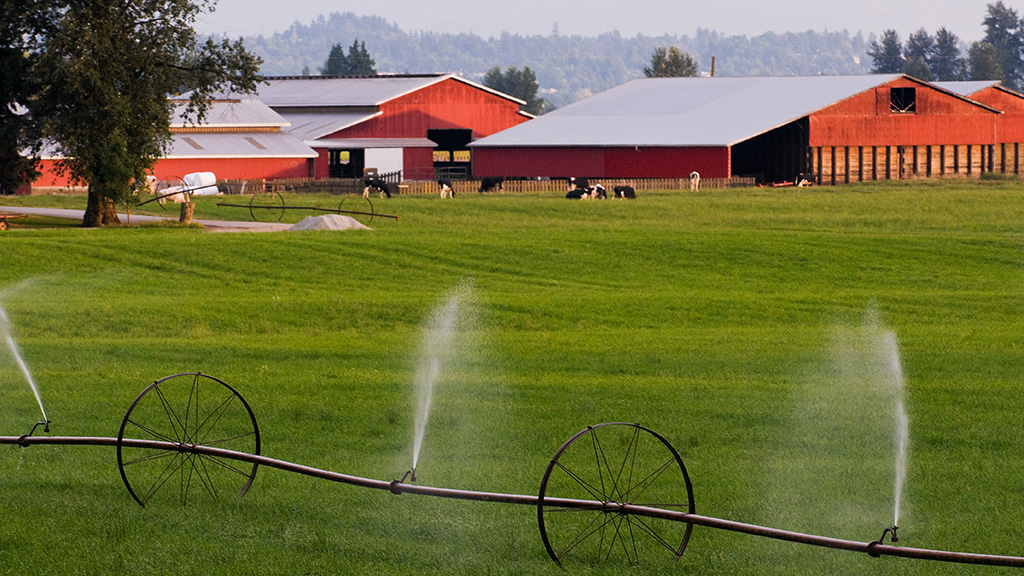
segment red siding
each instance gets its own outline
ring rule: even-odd
[[[568,177],[631,178],[685,178],[696,169],[703,177],[724,178],[730,175],[730,160],[729,149],[724,147],[657,148],[538,148],[478,148],[474,150],[474,174],[478,176],[509,177]]]
[[[993,86],[980,92],[970,95],[970,98],[1004,112],[998,119],[999,130],[998,137],[998,143],[1019,143],[1024,142],[1024,97],[1001,90]]]
[[[990,144],[996,142],[998,114],[934,88],[905,78],[901,78],[839,102],[810,115],[810,146],[950,145],[955,144]],[[900,114],[890,112],[890,91],[892,87],[916,87],[916,112]]]
[[[330,137],[357,138],[425,138],[428,129],[469,129],[473,131],[473,139],[478,139],[525,122],[528,118],[518,113],[518,104],[505,98],[453,79],[448,79],[383,104],[380,108],[382,115],[337,133]]]

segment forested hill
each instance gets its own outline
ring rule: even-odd
[[[305,25],[296,22],[285,32],[245,39],[246,46],[265,60],[262,70],[265,75],[299,75],[306,69],[316,76],[335,43],[348,47],[357,39],[365,44],[380,73],[417,73],[450,72],[478,82],[490,67],[531,67],[541,87],[538,95],[559,107],[641,76],[643,67],[650,64],[651,53],[659,46],[678,46],[696,57],[702,74],[709,73],[714,55],[716,76],[858,74],[870,72],[870,58],[865,54],[871,39],[843,32],[767,33],[753,37],[724,35],[699,28],[694,37],[669,35],[655,37],[640,35],[626,38],[615,31],[594,37],[561,35],[554,29],[550,35],[521,36],[507,33],[486,39],[471,33],[406,32],[382,18],[333,13]]]

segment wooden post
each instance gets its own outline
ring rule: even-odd
[[[179,223],[187,225],[191,223],[194,210],[194,203],[190,200],[186,199],[185,201],[180,204],[180,214]]]

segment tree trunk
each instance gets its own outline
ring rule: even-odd
[[[90,185],[88,195],[87,207],[84,215],[82,227],[102,227],[113,224],[120,224],[115,205],[112,200],[102,195]]]

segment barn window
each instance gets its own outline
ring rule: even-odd
[[[890,88],[890,98],[891,112],[901,114],[912,114],[916,112],[916,88]]]

